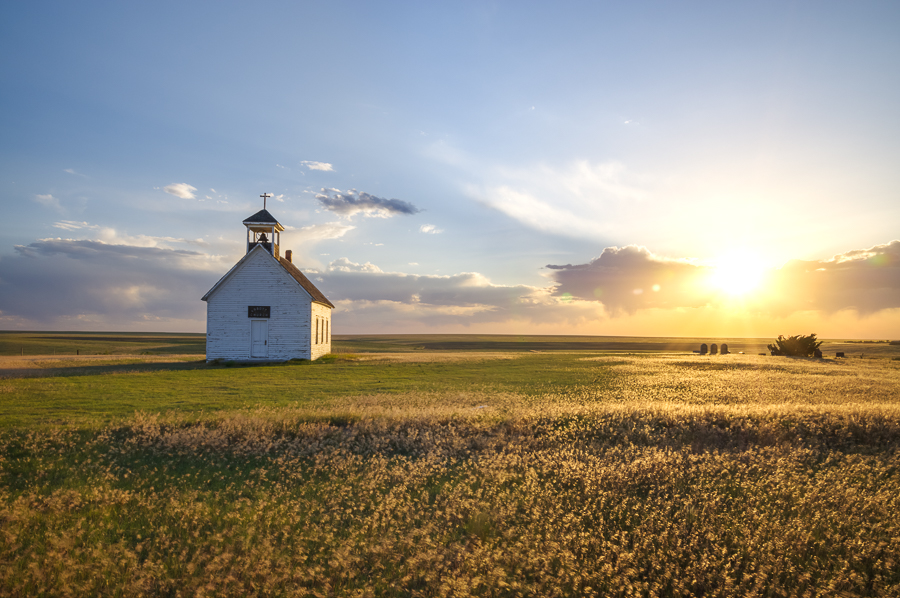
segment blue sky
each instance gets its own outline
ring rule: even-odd
[[[282,243],[336,305],[334,332],[474,332],[763,336],[814,331],[822,335],[856,337],[900,336],[900,115],[900,6],[893,2],[475,3],[212,3],[9,3],[0,22],[0,97],[3,129],[0,166],[0,329],[203,331],[206,323],[202,294],[243,254],[243,219],[261,208],[260,193],[274,193],[269,210],[288,228]],[[741,294],[706,282],[719,269],[765,281]]]

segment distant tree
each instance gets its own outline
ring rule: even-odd
[[[773,356],[800,356],[809,357],[815,354],[822,342],[816,339],[816,333],[805,336],[801,335],[796,335],[786,338],[782,335],[779,336],[775,344],[769,344],[767,347]]]

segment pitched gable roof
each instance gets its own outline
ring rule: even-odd
[[[322,303],[334,309],[334,306],[310,280],[291,262],[282,257],[278,261],[284,268],[311,296],[314,302]]]
[[[284,269],[311,297],[314,302],[320,303],[333,308],[335,307],[298,268],[284,258],[278,258],[277,261]],[[260,244],[254,247],[240,260],[203,296],[201,300],[206,301],[233,273],[237,271],[244,262],[257,251],[262,251],[265,255],[272,257]]]

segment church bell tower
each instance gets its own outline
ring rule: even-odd
[[[260,196],[264,199],[264,208],[243,221],[247,230],[246,241],[246,252],[249,253],[255,246],[260,245],[276,259],[280,258],[280,232],[284,231],[284,227],[269,213],[265,207],[266,199],[272,195],[267,193]]]

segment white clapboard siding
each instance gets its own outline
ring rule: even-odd
[[[312,320],[311,333],[311,349],[312,359],[316,359],[331,352],[331,308],[319,303],[311,303]]]
[[[312,301],[311,295],[299,285],[270,254],[261,250],[252,252],[227,275],[207,296],[207,359],[251,360],[251,320],[248,316],[248,306],[271,306],[268,321],[268,355],[260,360],[286,360],[294,358],[314,359],[330,351],[330,343],[317,345],[313,344],[313,314],[327,313],[330,328],[330,308]]]

